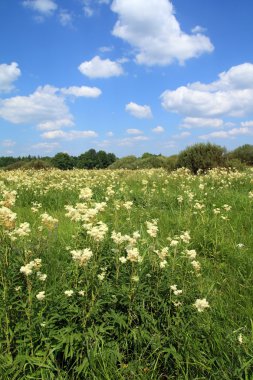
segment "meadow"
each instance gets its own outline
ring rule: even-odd
[[[52,169],[38,171],[28,170],[0,171],[0,286],[0,380],[44,380],[136,380],[198,380],[202,379],[233,380],[253,380],[253,170],[241,172],[227,169],[214,169],[205,174],[193,175],[184,168],[170,173],[164,170],[81,170],[63,171]]]

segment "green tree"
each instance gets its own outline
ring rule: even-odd
[[[191,146],[180,152],[177,162],[177,167],[185,167],[191,170],[195,175],[200,169],[204,171],[217,167],[226,166],[226,157],[225,155],[226,151],[223,147],[209,143],[205,144],[204,143],[200,143]]]
[[[53,166],[62,170],[68,170],[73,169],[74,165],[73,158],[66,153],[61,152],[59,153],[58,153],[53,157],[51,161]]]
[[[230,152],[229,156],[235,159],[239,159],[242,162],[249,165],[253,165],[253,145],[247,144],[244,145],[239,147],[234,150],[235,151]]]

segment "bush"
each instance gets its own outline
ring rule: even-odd
[[[223,147],[209,143],[205,144],[204,143],[200,143],[191,146],[187,148],[180,153],[178,157],[177,166],[178,168],[185,167],[192,171],[195,175],[199,170],[207,171],[206,170],[218,167],[226,166],[226,157],[225,155],[226,151]]]
[[[244,163],[248,165],[253,165],[253,145],[247,144],[244,145],[239,147],[230,153],[230,156],[235,159],[237,159]]]

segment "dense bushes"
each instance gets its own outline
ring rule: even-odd
[[[101,150],[97,152],[95,149],[91,149],[77,156],[71,156],[67,153],[60,152],[53,157],[34,157],[30,156],[24,157],[0,157],[0,166],[6,170],[25,169],[46,169],[51,166],[63,170],[70,170],[74,168],[83,169],[103,169],[107,168],[112,169],[140,169],[163,168],[169,171],[182,167],[190,169],[192,173],[197,173],[199,169],[205,171],[217,167],[232,167],[238,170],[242,170],[248,165],[253,165],[253,145],[247,144],[237,148],[233,151],[227,153],[225,148],[209,143],[200,143],[188,147],[179,153],[179,155],[165,156],[158,154],[144,153],[140,158],[133,155],[126,156],[119,159],[112,153],[107,153]]]
[[[204,144],[205,143],[200,143],[191,146],[187,148],[180,153],[178,157],[177,163],[177,167],[185,167],[191,170],[195,174],[200,170],[206,171],[207,170],[216,167],[222,167],[226,166],[227,160],[225,153],[226,153],[225,148],[210,143]]]
[[[253,145],[246,144],[244,145],[239,147],[230,153],[231,158],[233,159],[237,159],[244,163],[248,165],[253,165]]]
[[[133,155],[131,156],[127,156],[120,159],[113,163],[109,168],[112,169],[141,169],[160,168],[164,168],[171,171],[175,169],[176,168],[176,164],[177,156],[166,157],[161,155],[154,155],[149,153],[145,153],[139,158],[137,158],[137,157]]]

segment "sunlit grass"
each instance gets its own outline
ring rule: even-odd
[[[0,274],[1,290],[0,379],[71,379],[190,379],[252,379],[253,367],[253,226],[252,172],[236,172],[224,170],[214,170],[204,176],[193,176],[184,170],[171,173],[162,170],[124,171],[85,171],[79,170],[64,172],[51,170],[39,172],[31,171],[0,172],[0,215],[1,253]]]

